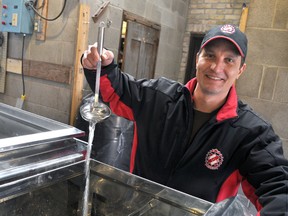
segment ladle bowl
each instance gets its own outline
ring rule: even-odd
[[[98,123],[104,120],[110,116],[111,115],[111,111],[109,107],[105,104],[101,102],[87,102],[80,107],[80,113],[83,119],[89,122]]]

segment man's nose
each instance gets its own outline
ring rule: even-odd
[[[213,62],[212,63],[210,67],[213,71],[218,72],[222,72],[224,68],[224,63],[220,60],[216,60]]]

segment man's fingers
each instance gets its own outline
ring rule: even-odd
[[[85,52],[84,50],[84,54],[82,60],[82,64],[84,68],[90,69],[94,69],[96,68],[96,64],[97,60],[96,62],[92,56],[91,58],[91,54],[90,50],[86,50]]]
[[[97,63],[98,62],[100,57],[98,52],[97,49],[97,42],[92,45],[89,45],[87,50],[85,52],[84,50],[84,55],[82,59],[82,63],[83,67],[91,70],[94,69],[96,69]],[[111,64],[114,58],[114,56],[113,52],[109,51],[110,50],[103,49],[103,52],[101,56],[102,64],[104,66]]]
[[[92,70],[96,68],[96,66],[91,63],[88,59],[83,59],[82,62],[83,67],[88,69]]]
[[[103,52],[102,56],[101,57],[103,66],[107,66],[107,65],[111,64],[114,58],[114,56],[113,52],[104,49]]]

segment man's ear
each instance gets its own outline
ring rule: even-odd
[[[201,53],[197,52],[196,57],[196,66],[198,64],[199,56],[199,54]]]
[[[238,73],[237,78],[238,79],[246,69],[246,63],[244,63],[240,69]]]

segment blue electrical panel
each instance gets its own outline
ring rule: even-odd
[[[0,30],[3,32],[9,32],[27,34],[31,34],[33,33],[34,13],[33,9],[29,6],[28,0],[2,0],[2,4],[1,23]]]

